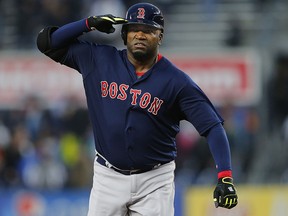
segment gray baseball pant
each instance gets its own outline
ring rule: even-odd
[[[174,193],[175,195],[174,179],[175,161],[170,162],[150,171],[144,173],[131,175],[123,175],[109,168],[99,164],[95,158],[94,167],[93,185],[90,194],[88,216],[174,216]]]

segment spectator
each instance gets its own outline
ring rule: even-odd
[[[24,184],[30,188],[43,189],[51,189],[51,190],[63,188],[67,179],[67,173],[65,168],[63,164],[59,159],[58,148],[58,143],[56,139],[52,137],[48,136],[46,137],[41,137],[36,141],[35,145],[35,149],[31,149],[30,152],[23,157],[22,166],[22,173]]]
[[[40,4],[38,0],[19,0],[18,2],[17,0],[18,10],[17,22],[18,38],[18,46],[19,48],[30,49],[34,47],[35,45],[35,37],[36,29],[39,28],[40,24],[41,16]]]
[[[51,25],[58,26],[60,26],[68,22],[70,22],[76,20],[80,18],[82,13],[83,14],[81,1],[73,0],[42,0],[41,5],[42,3],[43,12],[42,10],[43,23],[47,23]]]
[[[230,19],[228,23],[228,31],[224,40],[225,45],[229,47],[238,47],[242,45],[243,45],[243,35],[240,20],[234,15],[233,14],[233,18]]]
[[[12,133],[11,141],[9,145],[4,149],[4,166],[2,171],[3,181],[5,186],[6,184],[6,187],[17,187],[23,184],[22,183],[22,182],[20,174],[20,167],[22,158],[24,153],[29,146],[31,146],[30,139],[29,141],[27,132],[23,126],[17,126]]]
[[[275,129],[279,129],[282,125],[285,119],[288,115],[288,54],[284,53],[279,53],[276,57],[275,62],[274,71],[270,80],[269,79],[268,88],[268,97],[269,117],[271,124],[271,130]]]

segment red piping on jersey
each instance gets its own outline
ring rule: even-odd
[[[230,170],[224,170],[226,171],[222,171],[218,173],[218,179],[225,177],[232,177],[232,171]]]
[[[136,72],[136,75],[138,76],[142,76],[146,73],[144,72]]]
[[[155,62],[157,62],[162,59],[163,56],[160,54],[158,54],[157,59],[157,61]]]

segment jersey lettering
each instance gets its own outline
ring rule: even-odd
[[[109,92],[109,96],[113,99],[115,99],[117,95],[118,91],[118,87],[117,83],[113,82],[110,84]]]
[[[106,97],[108,94],[108,82],[106,81],[101,81],[101,87],[102,97]]]
[[[160,98],[155,97],[153,102],[151,104],[149,109],[147,110],[150,112],[155,115],[157,115],[158,112],[163,102],[163,100],[158,99]]]
[[[131,99],[131,105],[138,105],[138,97],[139,99],[139,107],[145,110],[148,106],[149,107],[147,111],[153,114],[153,115],[157,115],[164,101],[156,97],[152,98],[151,94],[148,92],[146,92],[141,95],[142,91],[139,89],[133,89],[131,88],[128,92],[129,86],[130,85],[125,84],[121,84],[119,85],[115,82],[111,82],[110,84],[106,81],[101,81],[101,91],[102,97],[106,97],[108,96],[108,94],[111,99],[116,99],[116,98],[123,101],[128,99],[128,95],[126,94],[130,94],[132,98]]]
[[[129,86],[124,84],[121,84],[119,87],[120,94],[116,97],[118,98],[116,99],[125,100],[127,99],[127,95],[126,91],[128,90]]]
[[[137,103],[137,99],[138,95],[142,94],[141,93],[141,90],[135,89],[130,89],[130,94],[132,94],[132,99],[131,103],[132,105],[136,105]]]
[[[149,105],[151,98],[151,94],[146,92],[146,93],[143,94],[140,100],[139,106],[144,109]]]

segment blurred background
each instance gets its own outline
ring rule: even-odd
[[[225,120],[224,126],[230,139],[234,178],[239,194],[239,205],[230,211],[213,208],[212,195],[217,175],[214,163],[205,140],[199,136],[192,125],[186,121],[181,122],[181,131],[177,138],[178,151],[176,177],[175,216],[212,216],[222,215],[245,216],[287,216],[288,208],[288,43],[287,37],[288,0],[150,0],[164,12],[165,22],[164,41],[160,49],[161,53],[190,75],[208,95]],[[53,62],[38,51],[35,44],[37,34],[44,26],[51,25],[59,26],[92,15],[110,14],[123,17],[128,7],[139,1],[127,0],[0,0],[0,202],[0,216],[44,216],[49,215],[76,216],[86,215],[93,172],[94,146],[81,77],[77,72]],[[120,49],[124,48],[119,26],[113,35],[92,32],[81,37],[100,43],[107,43],[116,46]]]

